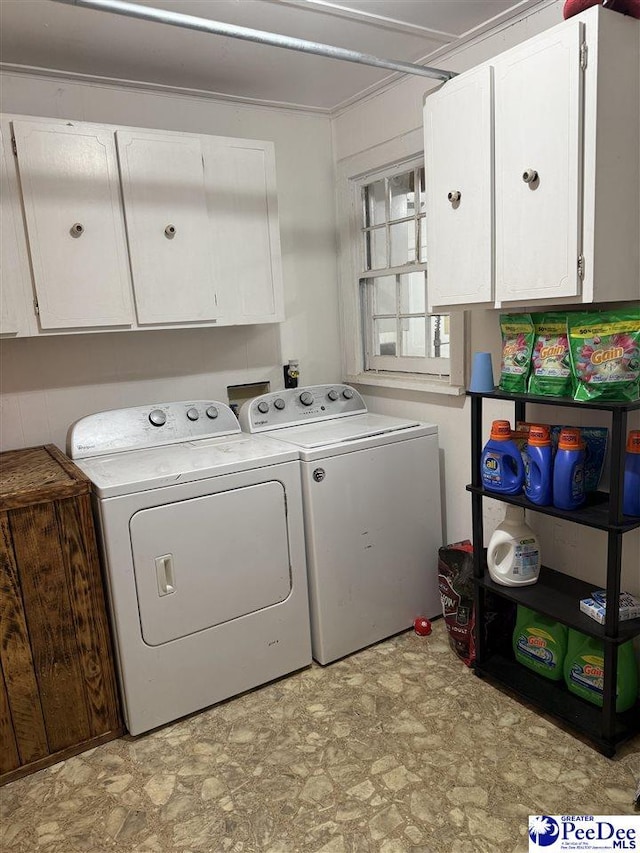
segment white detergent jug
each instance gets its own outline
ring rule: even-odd
[[[539,543],[533,531],[525,522],[524,509],[516,506],[508,506],[504,520],[496,528],[489,542],[487,557],[489,573],[494,582],[507,586],[516,586],[532,584],[538,580],[541,562]]]

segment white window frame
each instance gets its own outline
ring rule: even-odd
[[[340,297],[342,328],[342,347],[343,369],[346,381],[359,384],[401,388],[456,396],[464,393],[465,335],[465,314],[463,310],[450,312],[450,354],[448,375],[442,375],[437,364],[433,364],[434,372],[426,373],[421,369],[416,371],[409,358],[401,371],[393,372],[399,358],[378,356],[374,367],[366,368],[367,322],[364,314],[361,282],[382,273],[397,274],[425,267],[421,264],[364,272],[362,230],[363,221],[361,187],[375,179],[403,172],[423,163],[423,142],[421,130],[416,130],[397,140],[392,140],[340,161],[337,170],[337,198],[340,250]],[[419,368],[424,365],[423,359],[415,359]],[[429,177],[427,173],[426,181],[428,193]]]

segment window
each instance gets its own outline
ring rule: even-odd
[[[408,169],[407,165],[374,175],[369,175],[357,182],[361,210],[359,279],[362,325],[363,366],[366,371],[407,372],[448,378],[450,371],[450,317],[444,314],[428,314],[427,309],[427,272],[425,178],[424,166],[418,164]]]
[[[457,310],[447,314],[428,314],[428,255],[425,201],[430,179],[424,170],[422,128],[416,128],[408,133],[346,156],[337,165],[338,216],[340,247],[339,257],[343,371],[345,380],[352,383],[456,396],[464,393],[464,367],[465,361],[464,310]]]

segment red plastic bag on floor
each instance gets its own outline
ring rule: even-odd
[[[441,547],[438,553],[438,579],[442,608],[451,647],[466,665],[470,666],[475,659],[474,628],[473,545],[468,539],[464,541]]]

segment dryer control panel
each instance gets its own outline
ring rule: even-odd
[[[308,386],[294,389],[287,389],[259,396],[243,404],[239,414],[240,425],[244,431],[252,433],[316,422],[354,415],[367,413],[367,408],[360,394],[350,386],[341,384]]]
[[[217,401],[200,400],[153,404],[101,412],[79,419],[70,429],[67,442],[68,455],[75,459],[85,458],[113,453],[235,434],[241,431],[237,418],[227,405]]]

